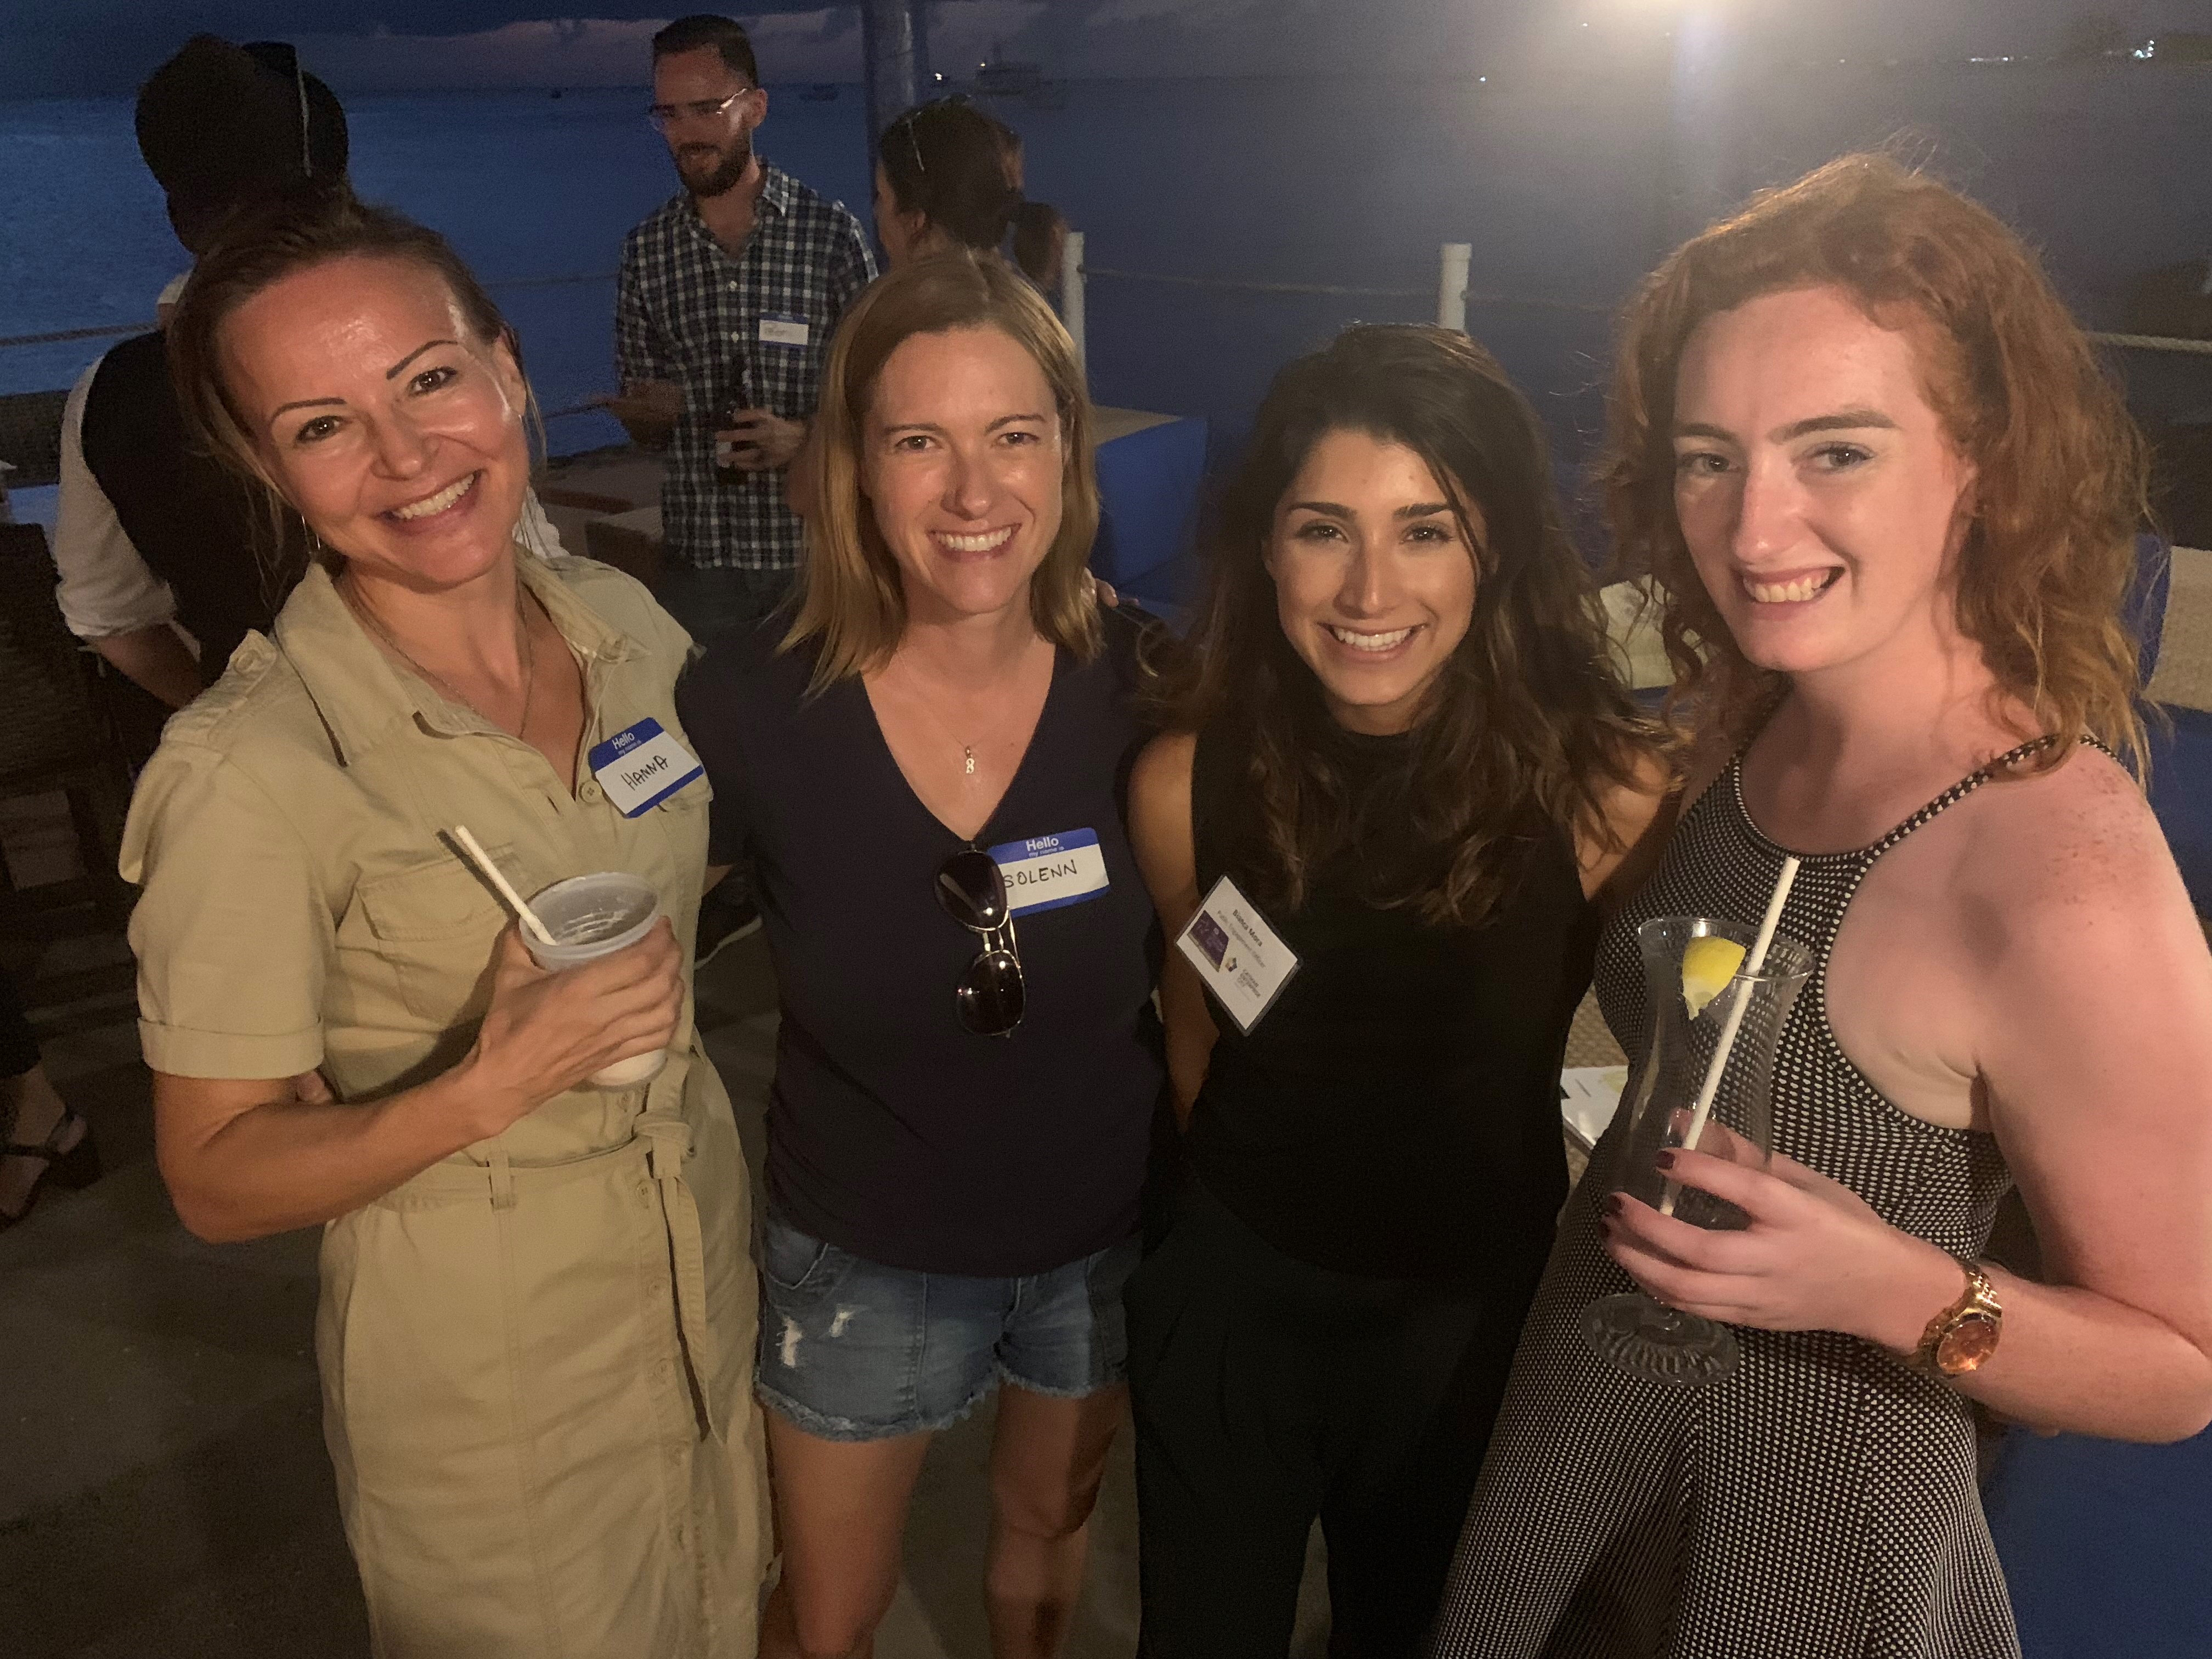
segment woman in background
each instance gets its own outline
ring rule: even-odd
[[[912,107],[893,120],[879,139],[874,179],[874,219],[887,273],[932,255],[960,251],[1000,259],[1011,250],[1015,267],[1039,289],[1049,292],[1058,283],[1066,226],[1056,209],[1024,198],[1022,142],[1011,128],[960,98],[948,97]],[[788,471],[787,504],[802,518],[812,512],[818,444],[812,429]]]
[[[1540,424],[1493,358],[1462,335],[1430,327],[1357,327],[1277,377],[1226,501],[1192,674],[1172,702],[1176,730],[1146,749],[1131,787],[1137,854],[1167,928],[1179,933],[1204,904],[1222,975],[1207,981],[1176,950],[1162,984],[1175,1092],[1187,1118],[1190,1179],[1129,1291],[1146,1653],[1158,1659],[1283,1659],[1312,1521],[1319,1516],[1328,1547],[1334,1652],[1412,1659],[1429,1629],[1514,1346],[1567,1183],[1557,1081],[1569,1024],[1588,984],[1601,908],[1658,812],[1667,776],[1650,731],[1610,669],[1595,586],[1560,526]],[[1240,998],[1229,953],[1252,957],[1244,927],[1270,931],[1299,963],[1272,1005]]]
[[[1024,198],[1022,140],[1010,127],[963,100],[946,97],[910,108],[892,121],[879,138],[874,183],[874,221],[888,270],[928,253],[962,248],[994,253],[1010,251],[1016,268],[1048,292],[1058,284],[1066,225],[1056,209]]]
[[[36,1038],[11,978],[0,972],[0,1232],[27,1218],[48,1180],[76,1189],[89,1185],[100,1174],[100,1160],[85,1118],[67,1106],[45,1073]]]

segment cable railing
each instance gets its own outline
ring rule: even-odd
[[[62,343],[90,339],[133,336],[148,331],[158,325],[152,319],[128,323],[105,325],[11,336],[0,336],[0,349]],[[485,289],[499,291],[534,289],[615,282],[619,273],[610,270],[543,276],[504,278],[484,283]]]
[[[1067,236],[1060,285],[1061,311],[1080,354],[1087,356],[1087,287],[1092,280],[1251,295],[1401,301],[1435,298],[1439,325],[1463,330],[1468,307],[1534,309],[1592,315],[1610,315],[1614,306],[1591,301],[1515,295],[1470,287],[1471,244],[1443,243],[1439,247],[1435,285],[1413,287],[1291,282],[1142,270],[1087,264],[1085,233],[1072,230]],[[156,326],[151,320],[0,336],[0,349],[65,343],[135,335]],[[2212,340],[2090,330],[2090,340],[2122,349],[2212,357]],[[492,290],[523,291],[614,282],[619,273],[611,270],[497,279],[484,285]],[[546,419],[592,412],[599,405],[586,404],[547,412]]]

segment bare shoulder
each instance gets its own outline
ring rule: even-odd
[[[1130,781],[1130,812],[1133,831],[1148,841],[1173,840],[1179,826],[1182,842],[1188,842],[1196,733],[1172,730],[1153,738],[1141,750],[1133,768]]]
[[[2177,907],[2187,916],[2187,898],[2165,837],[2139,785],[2119,764],[2100,751],[2083,745],[2048,772],[1983,787],[1965,804],[1954,867],[1963,886],[1986,897],[2002,900],[2003,910],[2027,923],[2089,910],[2141,919]]]
[[[1679,806],[1680,778],[1668,754],[1655,747],[1640,750],[1634,757],[1627,777],[1613,784],[1600,798],[1603,835],[1578,835],[1576,851],[1585,896],[1625,897],[1643,884],[1673,827]]]
[[[2023,1024],[2053,1021],[2070,1028],[2091,1009],[2104,1009],[2099,1023],[2121,1031],[2163,1008],[2212,1006],[2212,958],[2169,848],[2142,790],[2122,768],[2100,751],[2081,747],[2046,774],[1983,787],[1955,811],[1961,820],[1944,866],[1962,942],[1985,974],[1987,1036],[2034,1043]]]
[[[1655,748],[1638,751],[1627,779],[1614,785],[1604,796],[1604,808],[1608,826],[1623,844],[1632,844],[1644,836],[1678,792],[1683,781],[1670,757]]]
[[[1128,813],[1133,848],[1144,878],[1156,901],[1164,907],[1174,896],[1196,885],[1195,863],[1192,823],[1192,772],[1196,744],[1196,733],[1172,730],[1152,739],[1139,755],[1131,773]]]

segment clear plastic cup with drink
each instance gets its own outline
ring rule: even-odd
[[[579,967],[615,953],[643,939],[663,914],[658,890],[646,879],[626,872],[602,872],[567,878],[545,888],[530,901],[531,907],[557,943],[548,945],[522,929],[522,939],[539,968],[553,973]],[[590,1087],[614,1091],[639,1087],[656,1076],[666,1064],[666,1050],[657,1049],[614,1062],[586,1079]]]

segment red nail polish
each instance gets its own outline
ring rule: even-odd
[[[1655,1156],[1655,1166],[1662,1171],[1669,1171],[1674,1168],[1676,1156],[1673,1150],[1662,1150]]]

